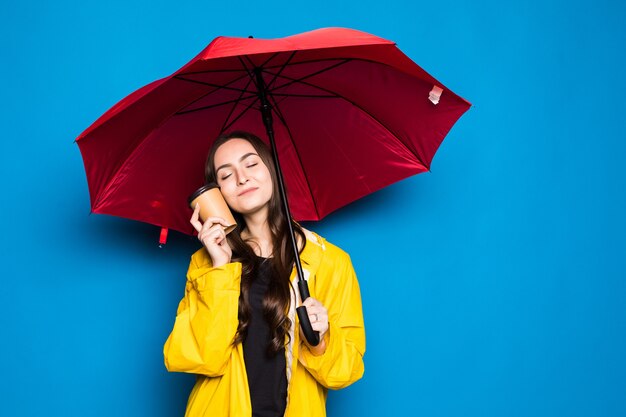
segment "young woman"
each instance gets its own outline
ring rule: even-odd
[[[294,284],[295,277],[294,254],[280,200],[275,167],[269,148],[257,137],[245,131],[218,137],[207,159],[206,182],[216,182],[239,225],[227,237],[223,231],[224,219],[213,217],[201,224],[197,206],[190,220],[204,246],[192,255],[183,299],[179,305],[174,326],[164,346],[165,365],[169,371],[197,373],[197,380],[188,400],[186,416],[278,416],[311,417],[324,416],[327,390],[343,388],[362,377],[365,337],[359,286],[348,254],[291,220],[296,234],[304,274],[312,296],[302,303]],[[295,307],[304,303],[313,328],[320,333],[320,345],[310,346],[301,333]]]

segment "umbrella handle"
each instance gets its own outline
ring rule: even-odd
[[[318,332],[314,331],[310,322],[306,308],[306,306],[300,306],[296,308],[296,309],[304,335],[308,343],[312,346],[317,346],[320,341]]]
[[[316,346],[320,343],[319,332],[314,331],[313,329],[307,313],[306,306],[303,305],[296,308],[297,313],[302,330],[307,341],[311,346]],[[301,279],[297,282],[302,301],[306,300],[310,296],[308,288],[308,284],[306,280]]]

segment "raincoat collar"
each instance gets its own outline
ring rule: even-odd
[[[303,267],[304,279],[309,279],[309,276],[314,275],[318,268],[323,256],[323,252],[325,251],[325,240],[317,234],[306,229],[302,228],[306,237],[306,244],[300,256],[301,262]],[[289,280],[293,281],[296,277],[296,268],[294,266]]]

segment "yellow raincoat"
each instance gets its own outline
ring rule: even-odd
[[[238,325],[238,302],[240,291],[241,263],[233,262],[213,269],[209,254],[202,248],[191,256],[184,297],[179,304],[174,327],[164,346],[165,365],[168,371],[185,372],[197,374],[197,379],[188,400],[186,417],[251,416],[252,412],[242,344],[232,345]],[[299,323],[294,308],[300,304],[299,294],[293,291],[289,314],[291,320],[290,341],[285,350],[288,382],[286,417],[317,417],[326,415],[325,404],[328,390],[346,387],[362,377],[364,370],[365,335],[359,286],[348,254],[314,233],[305,230],[307,242],[301,256],[303,271],[309,285],[311,296],[319,300],[328,310],[329,330],[325,336],[326,352],[319,356],[314,356],[305,344],[300,342]],[[293,283],[296,273],[294,268],[290,277]]]

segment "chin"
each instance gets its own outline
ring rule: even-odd
[[[252,205],[247,205],[243,207],[238,207],[237,211],[241,214],[244,215],[248,215],[253,214],[263,209],[263,208],[267,207],[267,202],[266,204]]]
[[[243,205],[238,205],[234,209],[242,214],[252,214],[269,206],[269,197],[266,202],[261,199],[254,201],[245,201]]]

